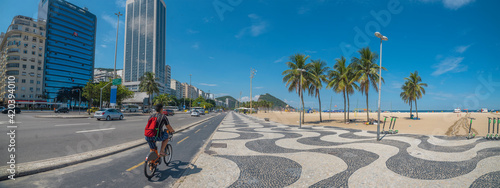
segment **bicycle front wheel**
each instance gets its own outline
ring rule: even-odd
[[[168,143],[165,149],[165,154],[166,154],[163,158],[164,161],[167,167],[170,163],[172,158],[173,151],[172,148],[173,147],[169,144]]]
[[[156,164],[155,166],[154,161],[148,161],[150,160],[146,161],[145,160],[144,169],[145,176],[149,179],[151,179],[154,175],[154,174],[156,171]]]

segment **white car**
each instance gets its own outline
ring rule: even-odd
[[[124,116],[123,115],[119,110],[111,108],[103,108],[105,109],[101,109],[95,112],[94,116],[98,121],[102,119],[110,120],[115,119],[117,119],[122,120]]]
[[[191,112],[191,116],[194,116],[199,117],[200,116],[199,112],[198,112],[195,110],[194,110]]]

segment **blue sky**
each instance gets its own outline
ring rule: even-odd
[[[500,16],[496,10],[500,5],[500,1],[462,0],[397,0],[369,1],[323,0],[278,0],[274,1],[242,0],[167,0],[167,38],[166,63],[172,67],[172,78],[189,83],[189,74],[193,75],[192,79],[193,85],[221,96],[227,94],[239,99],[241,90],[243,99],[248,101],[250,93],[250,68],[258,70],[253,80],[253,95],[269,93],[287,102],[293,106],[298,106],[298,95],[287,91],[281,73],[287,69],[285,63],[293,53],[305,53],[313,59],[323,59],[332,68],[335,59],[343,55],[347,57],[357,56],[357,49],[368,46],[378,54],[380,49],[378,39],[373,35],[374,31],[379,31],[390,39],[383,43],[383,66],[389,70],[382,73],[386,83],[382,86],[382,109],[409,109],[408,105],[403,103],[399,95],[405,77],[417,70],[425,83],[429,84],[426,95],[417,103],[420,110],[452,109],[456,107],[475,109],[482,107],[500,109],[500,63],[497,57],[500,52]],[[113,12],[125,12],[125,0],[68,0],[79,6],[86,7],[98,17],[96,58],[95,67],[113,67],[116,26],[116,17]],[[0,19],[0,30],[5,31],[15,15],[36,16],[38,1],[32,0],[1,1],[1,7],[23,7],[18,9],[8,8],[3,10]],[[321,92],[323,108],[329,108],[331,97],[336,108],[342,108],[343,97],[324,88]],[[121,17],[117,67],[123,67],[124,17]],[[366,108],[365,97],[356,92],[351,98],[351,108]],[[369,93],[369,109],[376,109],[378,93],[372,89]],[[316,98],[305,96],[306,106],[317,107],[318,103]]]

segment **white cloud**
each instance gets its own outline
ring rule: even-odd
[[[102,19],[103,19],[115,29],[116,29],[117,23],[117,17],[113,17],[109,15],[106,14],[102,16],[101,15]],[[123,27],[124,25],[124,21],[120,20],[120,23],[118,24],[122,25],[119,27]]]
[[[99,46],[102,46],[100,47],[107,48],[107,45],[103,44]]]
[[[285,56],[282,57],[274,61],[274,63],[279,63],[284,61],[287,57]]]
[[[200,85],[208,86],[213,87],[217,86],[217,84],[210,84],[204,83],[200,83]]]
[[[125,8],[126,6],[126,0],[116,0],[115,3],[117,7]]]
[[[251,19],[252,25],[248,27],[246,27],[240,30],[240,32],[236,35],[235,36],[236,38],[240,38],[248,34],[254,37],[258,36],[265,32],[267,28],[268,25],[267,22],[263,21],[258,15],[254,14],[250,14],[247,16]]]
[[[211,56],[207,57],[210,59],[214,59],[215,58]]]
[[[265,87],[262,87],[258,86],[260,87],[255,87],[255,89],[263,89]]]
[[[191,46],[193,49],[199,49],[199,43],[197,42]]]
[[[426,2],[442,2],[443,6],[448,9],[455,10],[456,10],[466,5],[475,1],[476,0],[421,0],[419,1]]]
[[[310,50],[306,50],[305,53],[317,53],[317,51]]]
[[[250,101],[248,96],[244,96],[241,98],[241,102],[249,102]],[[259,99],[260,95],[255,95],[252,100],[255,101],[257,101]]]
[[[445,73],[450,72],[457,73],[466,71],[468,68],[469,67],[465,65],[465,66],[461,64],[464,58],[462,57],[448,57],[443,60],[438,64],[433,67],[437,69],[431,74],[434,76],[438,76]]]
[[[402,87],[403,83],[394,81],[391,83],[391,87],[395,89],[400,89]]]
[[[465,46],[457,46],[455,49],[456,52],[460,53],[464,53],[471,45],[467,45]]]
[[[187,29],[187,32],[191,34],[195,34],[200,32],[195,30],[189,29]]]
[[[456,10],[476,0],[443,0],[443,3],[446,8]]]

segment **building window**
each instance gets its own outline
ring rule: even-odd
[[[36,35],[37,30],[36,32],[36,29],[33,29],[33,31]]]
[[[41,43],[43,43],[43,40],[41,39],[38,41]]]
[[[26,90],[25,87],[22,87],[21,89],[22,91]]]
[[[24,47],[27,48],[28,44],[26,43],[25,42]]]
[[[23,50],[23,53],[26,54],[27,54],[27,50]]]
[[[29,98],[33,98],[33,94],[32,96],[30,93]]]
[[[34,23],[33,22],[33,27],[37,27],[38,26]]]
[[[32,51],[32,55],[36,55],[36,52],[34,51]]]
[[[34,82],[34,80],[30,80],[30,83],[33,84]]]
[[[41,74],[37,74],[37,77],[41,77]]]
[[[40,91],[40,88],[36,88],[36,91]]]
[[[32,49],[35,49],[36,47],[36,45],[34,43],[32,46]]]
[[[26,76],[26,72],[22,72],[22,75],[25,76]]]
[[[19,75],[19,71],[7,71],[6,74],[9,75]]]
[[[35,37],[33,37],[32,42],[36,42],[37,40],[37,38]]]
[[[9,63],[8,62],[7,67],[19,67],[19,63]]]
[[[40,84],[40,81],[37,81],[36,84]]]
[[[40,57],[42,57],[42,54],[40,53],[37,55]]]
[[[41,70],[41,67],[37,67],[38,70]]]
[[[21,58],[23,61],[27,61],[27,57],[23,57]]]
[[[31,69],[35,69],[35,66],[33,65],[31,65]]]
[[[26,80],[24,79],[21,80],[22,83],[26,83]]]
[[[32,76],[34,76],[36,75],[32,72],[31,71],[30,76],[34,77]]]
[[[42,49],[42,47],[39,47],[39,51],[43,50]]]
[[[27,35],[25,35],[23,40],[27,40],[25,41],[29,40],[29,37]]]
[[[25,28],[25,32],[29,32],[29,28]]]
[[[28,65],[23,64],[22,67],[23,68],[25,69],[27,66]]]
[[[34,88],[32,87],[30,87],[30,91],[33,92],[34,90]],[[31,96],[30,95],[30,97],[31,97]]]
[[[22,98],[25,98],[25,95],[23,93]]]

